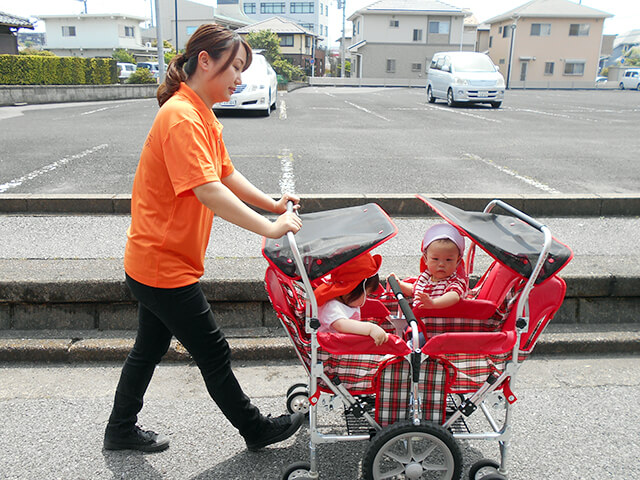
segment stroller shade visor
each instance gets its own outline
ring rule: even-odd
[[[302,227],[295,235],[296,244],[308,276],[312,280],[325,276],[337,267],[374,248],[397,234],[397,228],[385,212],[377,204],[371,203],[361,206],[344,208],[300,215]],[[265,238],[263,242],[263,254],[269,263],[289,278],[296,279],[300,277],[296,266],[288,239],[286,235],[278,239]]]
[[[440,201],[417,196],[439,215],[469,237],[474,242],[499,262],[524,277],[529,278],[538,259],[544,244],[544,234],[539,230],[515,217],[490,213],[474,212],[465,211]],[[553,239],[549,254],[536,281],[538,285],[558,272],[571,260],[573,253],[567,246]]]

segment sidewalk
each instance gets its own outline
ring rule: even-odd
[[[122,256],[129,219],[128,214],[40,214],[18,211],[0,216],[0,323],[0,360],[37,360],[58,361],[121,360],[130,348],[136,324],[136,306],[123,282]],[[632,199],[620,203],[619,215],[600,216],[603,200],[599,201],[597,215],[586,202],[567,199],[560,208],[567,209],[566,202],[572,203],[581,216],[550,217],[533,214],[535,218],[549,226],[554,236],[574,249],[575,257],[561,273],[568,286],[565,302],[539,343],[536,352],[560,353],[639,352],[640,343],[640,245],[632,240],[640,237],[640,223],[637,216],[628,214],[636,200]],[[235,357],[240,359],[291,358],[293,352],[268,301],[262,280],[267,264],[260,252],[261,238],[216,218],[205,263],[206,271],[201,282],[219,323],[229,335]],[[376,250],[384,258],[380,274],[384,277],[392,272],[402,277],[416,274],[419,243],[425,228],[439,220],[435,217],[409,216],[401,212],[414,208],[409,198],[385,198],[392,216],[399,230],[398,235]],[[308,203],[316,207],[336,208],[347,201],[343,198],[328,198]],[[481,273],[490,261],[486,255],[477,254],[475,272]],[[173,347],[170,359],[183,360],[186,354]],[[82,198],[75,198],[76,210],[88,209]]]

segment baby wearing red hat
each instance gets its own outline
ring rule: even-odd
[[[403,295],[414,298],[413,306],[421,306],[432,309],[445,308],[455,305],[468,293],[468,279],[464,271],[462,259],[465,248],[464,238],[456,228],[446,223],[434,225],[427,230],[424,236],[421,247],[423,254],[421,261],[421,268],[422,272],[415,283],[399,281]]]
[[[377,324],[361,321],[360,308],[364,305],[367,295],[376,290],[379,284],[378,272],[383,258],[379,255],[373,255],[366,253],[333,271],[330,280],[316,288],[315,294],[319,308],[318,317],[320,324],[319,332],[335,332],[348,333],[372,337],[376,345],[381,345],[388,340],[388,334]]]

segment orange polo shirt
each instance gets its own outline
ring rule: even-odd
[[[209,182],[218,181],[235,171],[222,138],[222,126],[213,113],[192,89],[183,82],[179,89],[159,110],[144,145],[134,180],[131,204],[131,224],[127,233],[124,263],[126,273],[136,281],[149,286],[161,288],[175,288],[195,283],[204,274],[204,259],[209,239],[214,213],[202,204],[191,189]]]

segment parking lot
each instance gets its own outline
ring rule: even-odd
[[[283,188],[300,193],[438,193],[543,194],[624,193],[637,192],[638,176],[636,158],[640,145],[636,131],[640,114],[640,92],[612,90],[555,91],[551,90],[508,90],[502,109],[485,106],[450,108],[443,103],[427,104],[424,89],[392,88],[307,87],[279,95],[277,110],[268,119],[251,113],[227,113],[219,116],[225,127],[223,136],[236,166],[257,185],[268,193],[279,193]],[[10,107],[0,108],[0,132],[2,171],[0,175],[0,193],[129,193],[140,150],[158,107],[154,99]]]

